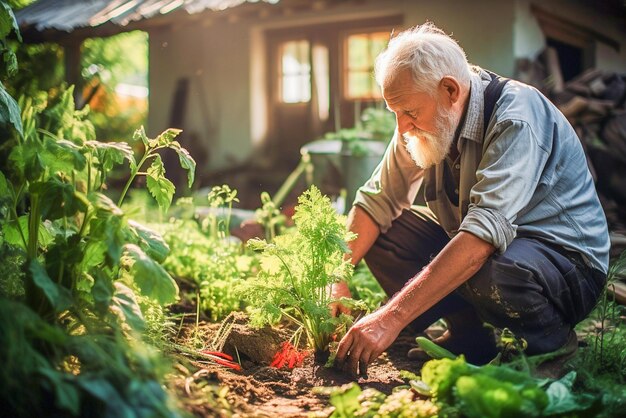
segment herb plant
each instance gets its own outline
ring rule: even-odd
[[[259,326],[276,323],[282,319],[288,319],[298,326],[294,339],[296,348],[301,333],[305,332],[309,345],[317,352],[325,352],[332,338],[348,320],[346,316],[332,317],[328,306],[331,301],[329,286],[339,279],[345,279],[352,273],[352,265],[343,258],[349,250],[346,243],[355,236],[347,230],[343,216],[338,215],[327,197],[322,196],[317,187],[313,186],[299,198],[294,217],[295,229],[289,233],[275,237],[272,243],[262,240],[254,239],[247,242],[249,247],[262,252],[260,273],[239,286],[240,293],[249,303],[252,326]]]
[[[0,133],[5,140],[0,151],[6,156],[0,168],[0,253],[10,256],[11,263],[1,278],[0,313],[5,320],[0,322],[0,354],[7,363],[0,373],[0,402],[3,414],[14,416],[175,416],[161,382],[164,370],[164,360],[140,338],[147,329],[146,318],[150,318],[154,327],[163,317],[163,306],[176,301],[178,286],[160,264],[170,250],[159,234],[132,220],[105,194],[107,175],[112,167],[129,160],[132,176],[140,174],[131,147],[124,143],[107,144],[95,141],[93,127],[85,118],[89,110],[76,111],[71,88],[54,95],[37,95],[44,100],[20,99],[21,111],[3,89],[4,100],[0,101]],[[4,1],[0,7],[0,39],[17,28],[12,13]],[[150,148],[141,160],[160,144],[171,145],[172,131],[154,140],[146,140]],[[153,175],[155,190],[165,183],[162,171]],[[191,158],[182,164],[192,169]],[[156,197],[163,206],[168,200]]]

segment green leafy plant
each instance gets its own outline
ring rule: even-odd
[[[361,389],[358,384],[353,382],[339,387],[314,388],[314,393],[329,396],[329,402],[335,408],[329,418],[351,418],[355,417],[368,418],[387,418],[404,417],[425,418],[438,416],[438,409],[430,400],[417,398],[415,391],[405,388],[399,388],[389,395],[383,393],[373,388]]]
[[[394,114],[383,108],[371,107],[364,110],[356,121],[354,128],[347,128],[339,129],[333,132],[329,132],[325,134],[324,139],[330,139],[339,140],[343,142],[342,150],[347,151],[354,156],[367,156],[370,150],[362,141],[376,141],[387,142],[391,140],[395,129],[395,119]]]
[[[203,228],[208,231],[209,235],[214,239],[219,239],[224,238],[230,235],[230,224],[232,213],[233,202],[239,202],[237,195],[237,190],[231,189],[227,184],[220,186],[214,186],[209,193],[207,197],[209,203],[210,211],[203,222]]]
[[[213,321],[220,320],[233,311],[241,310],[243,306],[241,298],[232,290],[236,285],[252,274],[258,262],[253,255],[246,253],[240,243],[227,240],[216,240],[204,233],[196,221],[192,220],[181,220],[177,219],[165,224],[151,226],[161,232],[170,249],[170,253],[163,263],[164,268],[175,278],[189,282],[194,286],[193,293],[185,296],[197,303],[199,311],[203,312]],[[184,230],[184,234],[179,233]]]
[[[296,323],[299,329],[294,335],[294,346],[298,346],[299,337],[302,332],[306,333],[308,344],[318,352],[326,351],[333,336],[349,319],[345,316],[332,318],[328,305],[331,301],[329,285],[339,279],[345,279],[352,273],[352,265],[343,258],[349,250],[346,243],[355,236],[346,229],[344,217],[337,214],[329,199],[321,194],[317,187],[313,186],[299,198],[294,217],[295,228],[292,232],[277,236],[272,243],[262,240],[255,239],[248,241],[248,246],[263,253],[260,270],[257,276],[242,283],[239,287],[240,295],[247,300],[250,306],[251,323],[255,326],[274,324],[284,318]]]
[[[280,232],[280,228],[285,225],[286,217],[280,211],[267,192],[262,192],[260,196],[262,206],[255,211],[256,220],[263,226],[265,234],[265,240],[270,243]]]
[[[187,150],[181,147],[180,143],[174,140],[182,131],[178,129],[169,128],[153,140],[146,136],[143,126],[135,132],[133,140],[142,142],[145,151],[137,163],[131,151],[127,148],[122,151],[121,157],[128,159],[130,164],[131,173],[118,201],[118,206],[121,206],[129,188],[138,175],[143,175],[147,177],[146,185],[150,193],[157,201],[165,213],[169,209],[175,190],[174,184],[166,178],[163,162],[158,151],[165,149],[171,149],[177,153],[181,167],[187,171],[188,183],[189,188],[193,184],[195,173],[196,163]],[[118,143],[110,143],[107,147],[119,150],[124,147]],[[140,171],[149,160],[153,160],[145,172]],[[113,162],[119,162],[120,153],[113,155]]]
[[[178,287],[160,264],[168,253],[168,247],[157,233],[132,220],[104,193],[108,168],[135,159],[128,144],[106,144],[95,141],[93,126],[85,119],[88,109],[76,112],[71,87],[56,94],[21,99],[22,111],[19,122],[13,118],[16,108],[1,114],[9,116],[0,127],[4,139],[2,150],[8,157],[3,163],[0,173],[0,253],[10,256],[9,275],[0,277],[3,298],[0,302],[0,316],[13,319],[0,324],[0,356],[10,363],[0,372],[0,400],[4,414],[12,416],[135,416],[139,414],[154,416],[178,416],[161,384],[165,363],[155,350],[144,343],[141,335],[147,331],[146,317],[151,318],[153,326],[163,317],[163,306],[176,301]],[[0,26],[15,21],[2,2]],[[3,103],[12,108],[16,103],[9,100]]]

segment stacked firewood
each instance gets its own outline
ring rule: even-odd
[[[548,47],[535,61],[523,60],[518,62],[516,78],[536,87],[554,102],[568,119],[577,132],[585,150],[590,168],[607,217],[614,241],[614,247],[626,248],[626,238],[620,238],[626,235],[626,75],[597,69],[589,69],[570,81],[564,83],[556,51]]]

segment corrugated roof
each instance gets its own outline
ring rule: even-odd
[[[33,27],[38,31],[43,31],[49,29],[65,31],[69,32],[77,28],[88,27],[94,27],[110,22],[116,25],[124,26],[131,22],[167,14],[176,10],[184,10],[190,14],[198,13],[207,10],[219,11],[238,6],[245,3],[253,3],[262,2],[274,4],[280,0],[40,0],[27,7],[16,12],[16,17],[19,25]]]

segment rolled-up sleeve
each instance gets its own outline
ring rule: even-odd
[[[477,181],[470,192],[468,211],[458,230],[469,232],[494,246],[498,252],[503,253],[516,236],[517,227],[516,222],[519,212],[527,208],[534,194],[550,151],[543,148],[540,144],[530,125],[525,121],[507,120],[497,124],[485,140],[483,156],[476,172]]]
[[[364,209],[378,225],[382,233],[386,232],[390,227],[393,220],[401,214],[402,210],[408,208],[412,205],[423,179],[423,170],[419,168],[411,158],[401,138],[396,132],[381,161],[368,181],[357,191],[354,204]]]

